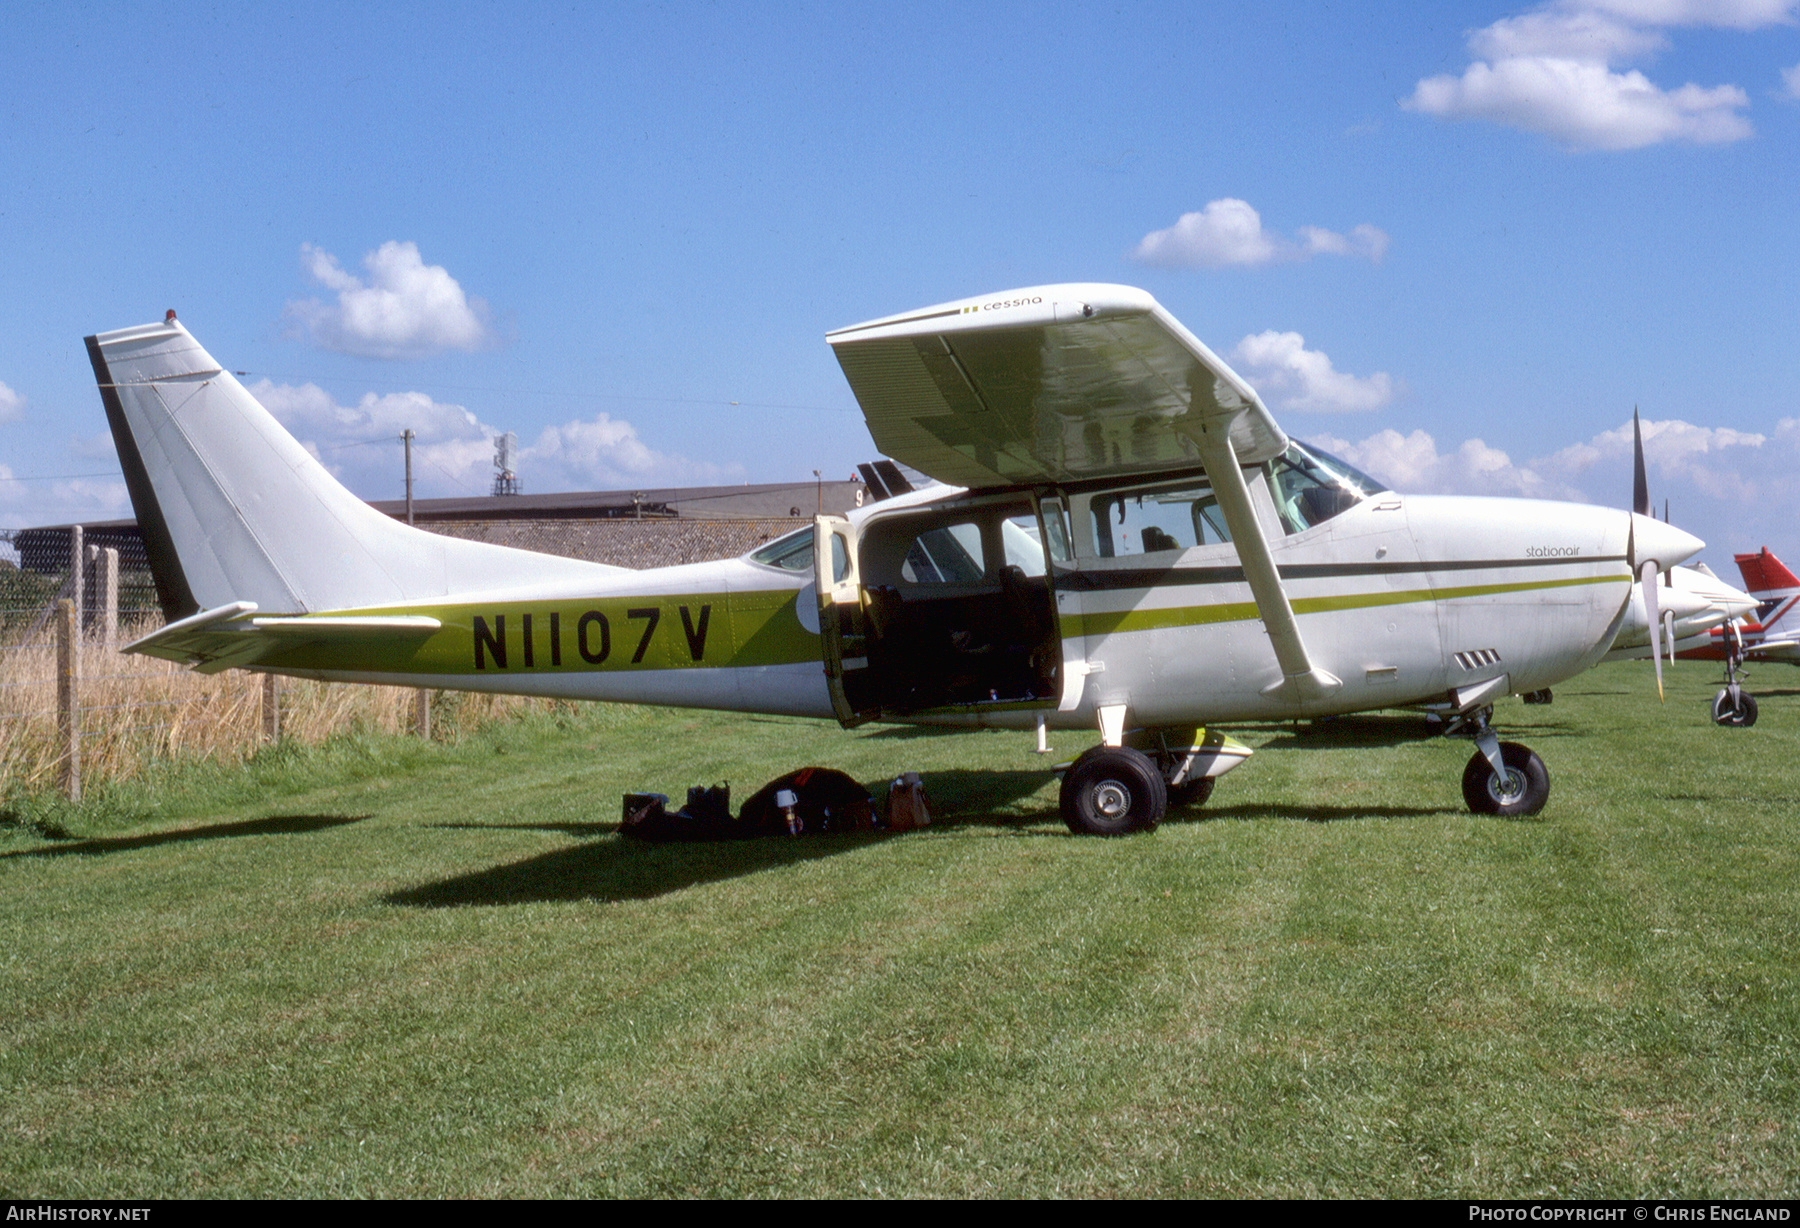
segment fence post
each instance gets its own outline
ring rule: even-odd
[[[58,729],[63,751],[59,772],[59,786],[67,799],[77,803],[81,797],[79,708],[80,645],[75,603],[68,599],[59,600],[56,620]]]
[[[70,532],[71,597],[77,629],[83,625],[85,610],[85,585],[86,557],[83,525],[72,525]]]
[[[430,740],[430,702],[431,694],[429,690],[421,688],[415,691],[413,719],[413,733],[420,738]]]
[[[280,717],[278,677],[271,673],[264,673],[262,677],[262,699],[261,703],[262,731],[264,739],[271,742],[280,740]]]
[[[104,646],[109,653],[116,648],[118,632],[119,552],[116,547],[106,547],[100,551],[100,575],[98,579],[101,600],[102,638]]]

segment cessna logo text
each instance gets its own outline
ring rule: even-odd
[[[1041,304],[1042,300],[1041,295],[1028,298],[1022,298],[994,301],[964,308],[963,314],[1004,309],[1021,306]]]

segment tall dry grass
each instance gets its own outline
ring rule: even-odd
[[[81,777],[86,785],[134,779],[156,764],[183,760],[242,760],[264,745],[263,675],[235,670],[202,676],[172,662],[121,653],[92,642],[80,646],[79,720]],[[54,642],[0,647],[0,795],[13,796],[56,788],[64,752],[57,717],[57,656]],[[403,688],[325,683],[278,678],[281,737],[316,744],[336,734],[356,732],[402,734],[413,730],[415,690]],[[551,702],[520,697],[441,693],[433,698],[432,727],[435,738],[455,737],[486,722],[548,707]]]

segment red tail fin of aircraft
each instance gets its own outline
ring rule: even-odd
[[[1759,552],[1751,554],[1737,554],[1735,558],[1745,583],[1746,591],[1760,599],[1776,596],[1786,589],[1788,596],[1800,590],[1800,579],[1765,546]]]

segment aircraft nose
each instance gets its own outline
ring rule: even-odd
[[[1644,563],[1654,560],[1659,571],[1664,571],[1691,558],[1704,547],[1704,542],[1683,530],[1641,514],[1630,513],[1632,551],[1631,566],[1635,572],[1640,572]]]
[[[1672,615],[1677,635],[1683,637],[1700,633],[1754,610],[1756,603],[1746,594],[1715,577],[1682,569],[1672,586],[1661,587],[1658,594],[1660,609],[1666,615]]]
[[[1707,576],[1704,585],[1696,585],[1697,592],[1704,598],[1708,614],[1715,615],[1714,626],[1755,612],[1758,604],[1749,594],[1715,577]]]

